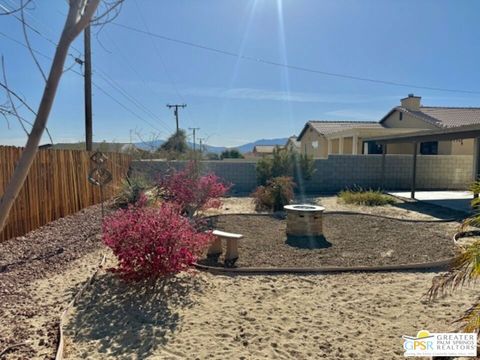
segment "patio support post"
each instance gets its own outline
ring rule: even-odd
[[[387,143],[383,143],[385,144],[382,144],[382,149],[381,168],[381,185],[382,189],[385,189],[386,187],[386,161],[387,147]]]
[[[473,181],[477,181],[480,180],[480,137],[479,139],[478,137],[474,139],[474,147],[473,166]],[[478,193],[474,193],[472,197],[476,198],[480,195]]]
[[[327,155],[333,154],[332,153],[332,143],[331,139],[327,139],[328,154]]]
[[[352,141],[352,155],[357,155],[358,153],[358,136],[356,135],[354,135]]]
[[[339,138],[339,148],[338,153],[342,155],[344,154],[344,137],[342,136],[340,137]]]
[[[413,158],[412,173],[411,192],[411,198],[414,199],[415,197],[416,174],[417,154],[418,148],[418,144],[419,143],[415,142],[413,144]]]

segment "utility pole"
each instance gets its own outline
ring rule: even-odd
[[[167,104],[166,106],[169,108],[174,108],[174,113],[176,120],[176,131],[178,134],[179,128],[179,114],[178,109],[180,108],[184,108],[188,105],[184,104]]]
[[[196,130],[200,130],[200,128],[196,127],[198,128],[193,127],[195,128],[190,128],[188,129],[193,131],[193,150],[195,154],[196,148]]]
[[[205,141],[205,138],[199,138],[199,143],[200,153],[203,153],[203,147],[202,143],[204,139]]]
[[[84,71],[85,73],[84,77],[85,117],[85,142],[87,151],[92,151],[92,141],[93,136],[92,119],[92,77],[91,54],[90,27],[88,24],[84,31],[84,61],[85,67]]]

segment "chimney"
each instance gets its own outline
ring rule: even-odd
[[[409,110],[416,111],[418,111],[420,108],[420,103],[421,97],[417,96],[416,96],[413,94],[409,94],[408,97],[401,99],[401,106]]]

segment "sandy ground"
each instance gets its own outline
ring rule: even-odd
[[[415,335],[420,328],[438,332],[452,330],[451,320],[459,316],[462,310],[467,308],[475,294],[474,290],[465,290],[460,294],[429,304],[422,297],[434,274],[428,273],[390,273],[295,276],[291,275],[228,277],[200,273],[191,278],[180,276],[163,288],[153,292],[141,286],[128,286],[109,274],[101,274],[94,285],[72,312],[67,326],[69,359],[226,359],[403,359],[401,335]]]
[[[421,296],[428,288],[434,273],[345,274],[306,276],[265,276],[231,277],[197,273],[196,277],[180,276],[153,291],[137,285],[126,285],[109,273],[102,272],[95,283],[72,311],[67,329],[67,354],[69,359],[207,359],[211,358],[258,359],[376,358],[380,359],[401,358],[401,334],[414,335],[421,328],[436,331],[452,329],[450,322],[471,304],[475,292],[468,290],[433,305],[423,302]],[[82,284],[93,272],[104,250],[92,243],[82,253],[78,246],[93,228],[95,214],[88,215],[88,227],[84,226],[88,210],[50,224],[34,232],[12,248],[12,252],[4,252],[10,245],[3,243],[0,265],[51,252],[40,244],[52,243],[52,250],[61,245],[64,252],[51,258],[15,265],[0,275],[0,352],[8,345],[23,341],[26,345],[6,353],[5,359],[51,359],[55,352],[58,320],[61,312]],[[333,197],[313,198],[331,210],[356,210],[410,218],[448,217],[448,213],[426,209],[426,214],[415,213],[409,204],[365,209],[343,205]],[[220,213],[253,212],[251,198],[227,198]]]
[[[113,359],[370,359],[404,359],[401,335],[414,335],[421,329],[437,332],[454,330],[452,322],[471,304],[477,293],[474,289],[466,289],[453,296],[430,303],[423,297],[436,273],[424,272],[391,272],[300,276],[296,275],[258,276],[217,276],[206,273],[196,273],[192,277],[181,275],[167,281],[154,290],[143,285],[127,285],[109,273],[101,273],[96,281],[70,314],[66,329],[68,358]],[[412,211],[409,204],[372,208],[349,206],[337,202],[333,196],[311,199],[333,210],[351,210],[416,219],[443,218],[453,214],[437,209],[426,209],[425,215]],[[224,205],[215,213],[254,212],[250,198],[227,198]]]

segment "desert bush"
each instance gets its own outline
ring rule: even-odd
[[[239,150],[234,148],[235,149],[227,149],[222,152],[220,156],[220,159],[243,159],[244,157],[240,152]]]
[[[436,276],[432,279],[432,284],[427,294],[430,300],[434,300],[457,291],[461,290],[462,287],[477,284],[480,274],[480,240],[477,240],[470,244],[465,246],[459,246],[456,250],[456,254],[449,267],[449,271]],[[462,324],[462,330],[465,332],[479,332],[480,326],[480,302],[478,298],[476,300],[472,300],[473,304],[466,310],[460,318],[454,321]],[[479,227],[480,223],[480,198],[476,197],[471,202],[473,214],[462,222],[462,230],[468,230],[469,227]],[[480,181],[477,181],[471,185],[470,190],[476,194],[480,193]]]
[[[284,205],[288,205],[292,200],[294,196],[293,190],[295,185],[292,178],[288,177],[277,177],[268,181],[266,185],[258,186],[252,195],[254,199],[255,209],[258,211],[264,210],[275,211],[279,211],[283,210]]]
[[[106,218],[103,223],[103,243],[111,249],[118,260],[118,266],[115,270],[128,280],[138,280],[153,279],[187,270],[196,260],[198,255],[202,253],[212,239],[211,232],[198,232],[186,217],[181,216],[180,210],[175,204],[164,203],[159,207],[130,206],[126,209],[121,209]]]
[[[362,205],[369,206],[381,206],[395,203],[394,198],[390,196],[385,194],[378,190],[366,190],[359,188],[355,188],[357,189],[352,189],[341,191],[338,196],[344,202],[348,204]]]
[[[280,149],[275,149],[272,157],[266,157],[258,161],[256,168],[257,180],[260,185],[265,185],[270,180],[276,177],[291,177],[296,182],[307,180],[311,178],[315,170],[315,166],[313,158],[307,155],[290,150]]]
[[[159,177],[157,188],[157,194],[162,199],[176,204],[181,210],[182,214],[192,217],[200,210],[205,210],[211,208],[218,208],[221,204],[220,198],[225,195],[229,188],[229,186],[222,183],[216,175],[212,173],[204,175],[200,175],[195,163],[191,162],[182,170],[176,170],[174,169],[164,176]]]
[[[138,203],[141,197],[145,192],[149,186],[148,181],[141,177],[130,177],[122,181],[121,187],[119,192],[113,199],[113,206],[119,208],[126,208],[130,205]]]

